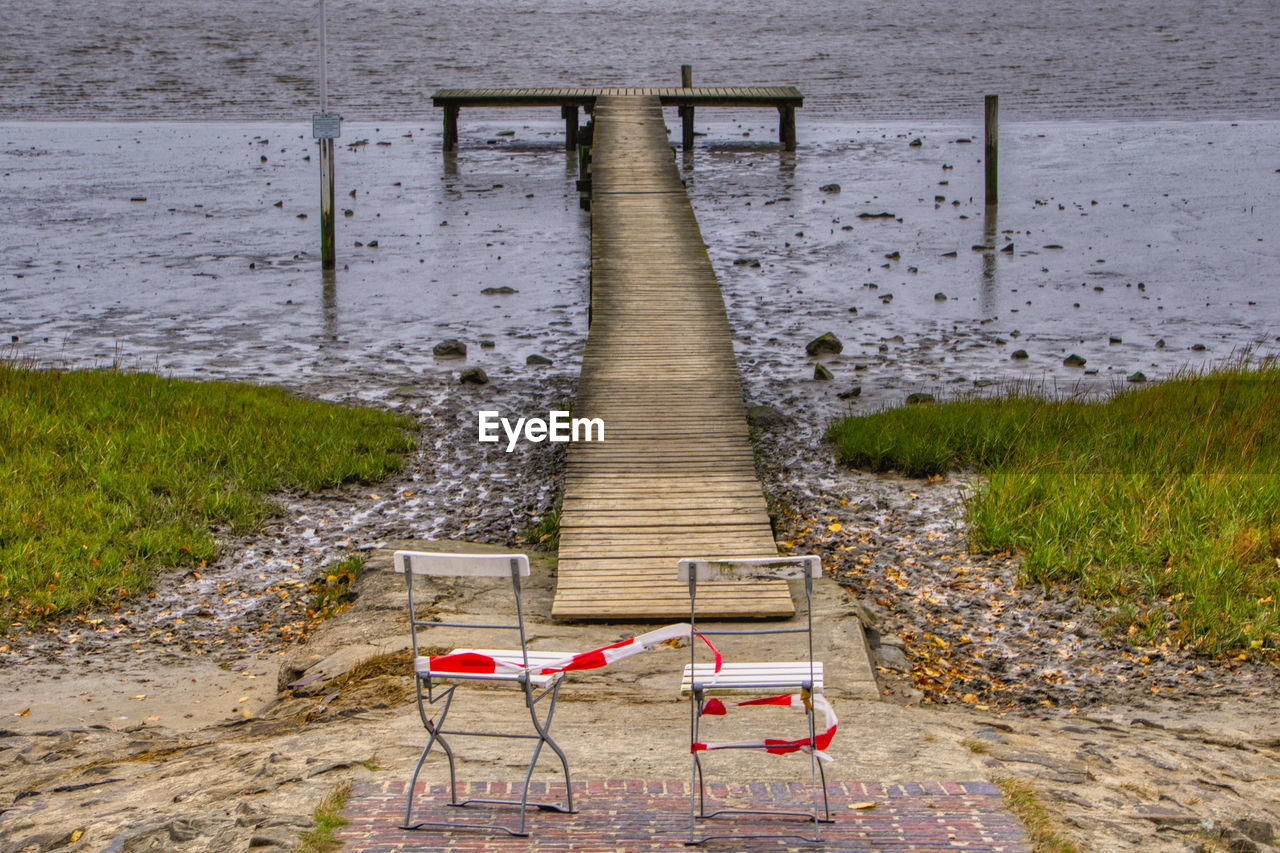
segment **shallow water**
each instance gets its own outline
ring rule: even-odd
[[[1119,3],[905,0],[893,3],[805,0],[783,3],[752,0],[729,5],[711,0],[633,0],[628,2],[462,0],[329,0],[330,103],[352,120],[416,120],[430,116],[429,94],[441,86],[673,85],[682,62],[694,64],[695,82],[710,85],[798,84],[807,96],[804,114],[808,118],[954,120],[979,113],[984,92],[1001,93],[1008,116],[1022,119],[1122,117],[1276,117],[1280,102],[1280,32],[1272,0],[1125,0]],[[0,117],[271,119],[306,117],[317,103],[318,3],[314,0],[142,0],[104,0],[87,5],[67,0],[10,0],[0,30]]]

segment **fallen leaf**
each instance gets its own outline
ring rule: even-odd
[[[859,802],[848,804],[848,809],[866,810],[873,809],[877,806],[877,802],[873,801],[862,801],[864,802]]]
[[[136,700],[141,701],[147,699],[146,694],[140,694],[129,697],[132,700]]]
[[[12,714],[17,717],[25,717],[29,715],[32,707],[28,707],[23,710],[19,712]]]
[[[82,836],[85,830],[78,829],[71,834],[70,839],[71,842],[77,842]]]
[[[827,529],[833,532],[837,532],[841,530],[842,526],[838,521],[829,525]]]

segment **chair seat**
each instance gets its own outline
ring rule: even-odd
[[[522,673],[513,671],[504,671],[493,673],[463,673],[430,669],[430,657],[420,656],[415,659],[415,671],[420,677],[429,675],[438,680],[456,680],[502,682],[516,682]],[[459,648],[451,650],[450,654],[471,653],[518,662],[524,659],[520,649],[475,649]],[[572,656],[572,652],[552,651],[536,651],[529,650],[528,655],[529,666],[535,670],[543,666],[564,660]],[[562,672],[546,675],[536,674],[530,676],[530,683],[540,687],[548,684],[557,678],[562,677]]]
[[[729,692],[733,691],[777,689],[799,687],[810,680],[810,666],[808,661],[800,662],[750,662],[724,663],[718,675],[714,672],[714,663],[691,664],[684,667],[680,690],[682,695],[690,694],[694,681],[703,683],[705,692]],[[823,692],[823,663],[814,660],[812,669],[813,691],[819,693]]]

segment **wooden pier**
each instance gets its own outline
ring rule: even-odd
[[[458,121],[460,108],[529,107],[559,107],[566,126],[566,148],[572,150],[576,145],[579,107],[591,113],[600,98],[631,97],[653,97],[663,106],[679,106],[685,119],[684,145],[686,149],[692,147],[692,116],[695,107],[775,107],[779,113],[779,142],[785,150],[794,151],[796,146],[795,110],[803,105],[802,94],[794,87],[682,87],[663,88],[626,88],[622,87],[560,88],[441,89],[433,94],[433,105],[444,110],[443,150],[456,151],[458,139]]]
[[[675,578],[676,561],[691,556],[747,557],[776,555],[764,498],[756,476],[730,330],[723,299],[673,156],[661,110],[664,90],[580,90],[593,93],[594,133],[591,166],[591,320],[574,415],[604,420],[605,442],[569,444],[560,530],[559,569],[552,614],[558,618],[624,620],[677,619],[688,617],[688,587]],[[705,618],[784,618],[795,611],[785,583],[700,584],[699,613]]]

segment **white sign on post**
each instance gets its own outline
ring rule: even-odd
[[[312,122],[313,138],[320,139],[335,139],[340,137],[341,116],[336,113],[321,112],[313,114]]]

